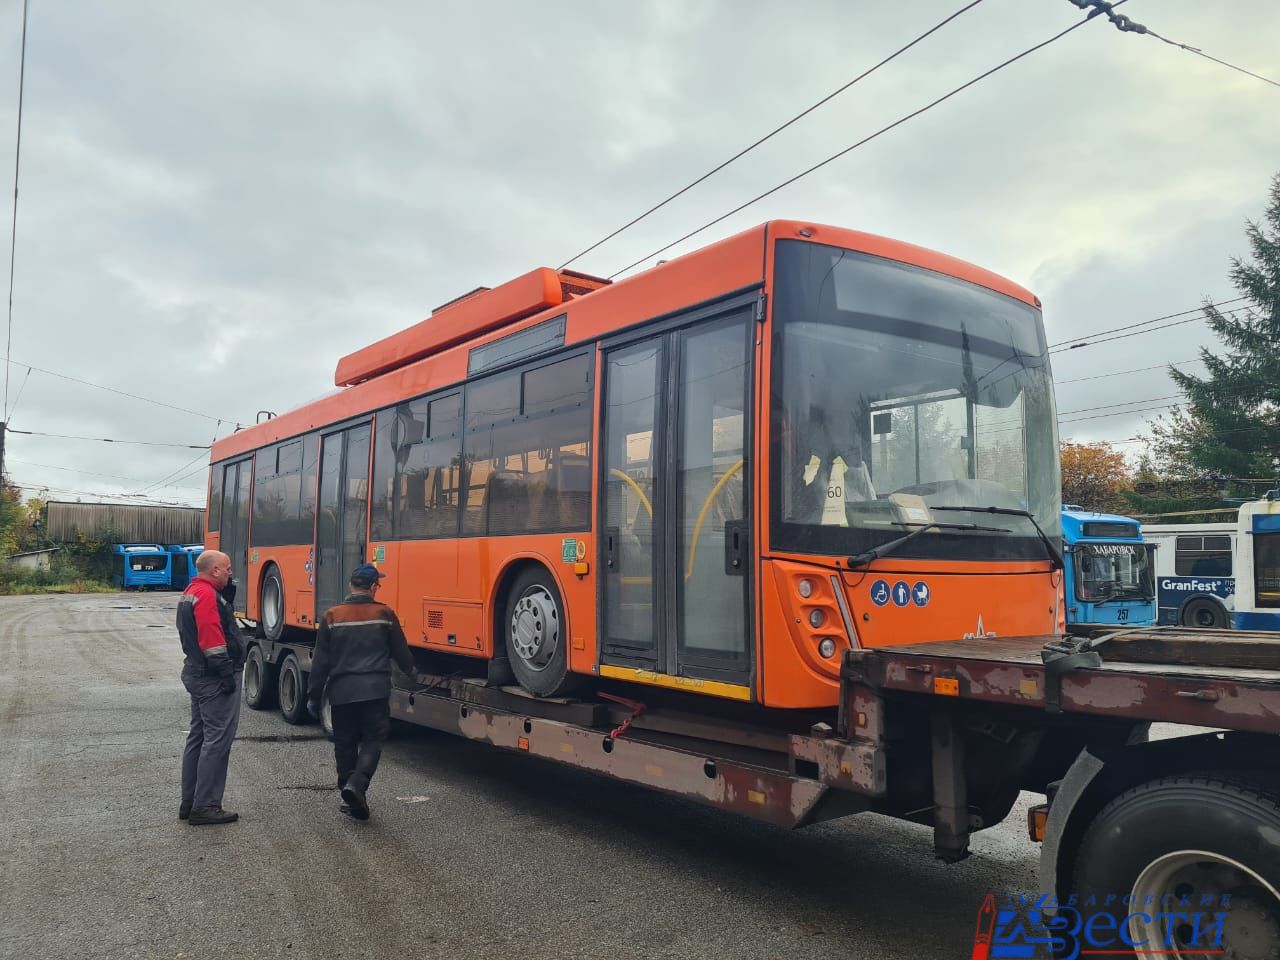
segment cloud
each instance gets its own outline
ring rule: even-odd
[[[412,323],[455,295],[568,257],[715,165],[954,10],[952,0],[902,5],[728,3],[415,5],[388,1],[359,11],[329,3],[225,4],[215,13],[181,5],[35,6],[30,15],[12,355],[24,361],[223,417],[222,433],[264,409],[282,411],[327,391],[338,356]],[[677,248],[670,256],[774,216],[796,216],[887,234],[968,258],[1031,286],[1044,298],[1050,340],[1189,308],[1205,295],[1228,296],[1227,258],[1244,251],[1242,219],[1258,214],[1280,150],[1276,90],[1148,38],[1120,34],[1100,20]],[[607,275],[1078,19],[1071,5],[1002,3],[986,3],[714,178],[575,265]],[[207,443],[215,423],[33,373],[14,417],[15,428],[149,440]],[[95,474],[158,480],[190,459],[188,451],[14,437],[9,451],[18,481],[110,493],[136,492],[142,485]],[[1280,9],[1266,0],[1241,0],[1212,18],[1193,0],[1170,0],[1141,14],[1156,30],[1262,72],[1280,76]],[[1060,380],[1193,357],[1205,333],[1194,325],[1054,357]],[[1061,386],[1062,410],[1169,393],[1161,370]],[[1142,427],[1141,415],[1069,425],[1080,439],[1126,438]],[[17,87],[0,108],[0,156],[12,156]],[[0,77],[17,77],[17,30],[0,44]],[[198,474],[160,496],[199,499],[204,482]]]

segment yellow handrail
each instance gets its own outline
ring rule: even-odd
[[[745,462],[744,458],[737,461],[714,486],[704,502],[697,519],[690,547],[689,563],[685,576],[686,581],[692,577],[697,545],[706,515],[715,498],[729,480],[743,467]]]
[[[641,501],[648,512],[651,522],[653,518],[653,508],[648,498],[643,490],[634,479],[619,469],[611,467],[610,474],[622,480],[632,488],[639,497]]]

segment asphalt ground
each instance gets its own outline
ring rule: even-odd
[[[431,731],[397,726],[369,795],[374,818],[361,824],[339,813],[330,745],[317,726],[289,727],[276,712],[243,711],[224,804],[243,818],[234,825],[192,828],[176,819],[189,701],[181,685],[173,594],[0,597],[0,957],[42,958],[545,958],[913,958],[968,958],[978,909],[986,893],[1035,891],[1037,848],[1025,838],[1024,803],[1000,826],[975,835],[969,860],[949,867],[933,860],[930,830],[867,814],[789,832],[617,782]]]

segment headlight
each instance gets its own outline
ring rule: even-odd
[[[835,642],[832,638],[828,637],[822,639],[819,645],[819,652],[822,657],[829,660],[835,654],[836,648]]]
[[[815,609],[810,612],[808,619],[812,628],[816,629],[821,628],[825,621],[825,614],[823,610],[819,609]]]
[[[808,579],[801,579],[797,586],[798,593],[803,598],[809,598],[813,592],[813,583]]]

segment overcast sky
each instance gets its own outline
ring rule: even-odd
[[[959,7],[962,0],[632,3],[259,3],[187,4],[30,0],[16,261],[10,397],[13,430],[203,445],[264,409],[283,411],[329,391],[338,356],[415,322],[454,295],[565,259],[831,91]],[[1042,298],[1050,343],[1236,296],[1226,277],[1230,256],[1245,254],[1244,220],[1260,216],[1270,177],[1280,171],[1280,90],[1100,19],[675,249],[669,257],[773,217],[807,219],[889,235],[974,261],[1028,286]],[[1082,18],[1068,0],[986,0],[937,34],[686,196],[573,265],[605,276]],[[77,491],[203,502],[199,450],[9,436],[9,474],[23,485],[46,485],[55,499]],[[1060,412],[1173,394],[1162,369],[1080,381],[1084,377],[1191,359],[1210,338],[1201,322],[1054,356]],[[1280,80],[1280,5],[1273,0],[1133,0],[1122,11],[1165,36]],[[4,0],[0,16],[0,183],[13,171],[22,3]],[[1124,441],[1142,431],[1149,412],[1063,424],[1064,438]],[[28,364],[210,414],[210,420],[32,372]]]

